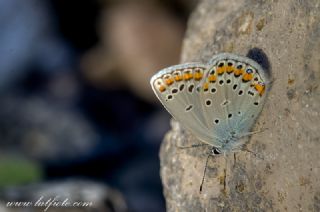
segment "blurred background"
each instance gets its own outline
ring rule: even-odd
[[[165,205],[159,173],[160,168],[158,154],[160,143],[169,127],[170,116],[156,99],[149,84],[150,77],[160,69],[178,63],[182,41],[188,17],[196,5],[197,0],[26,0],[0,0],[0,167],[0,211],[12,211],[5,205],[9,201],[33,201],[42,196],[46,198],[58,196],[80,201],[93,201],[93,206],[89,208],[73,208],[72,211],[165,211]],[[64,209],[55,208],[56,212]],[[27,211],[36,210],[29,207]]]

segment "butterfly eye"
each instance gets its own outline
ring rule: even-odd
[[[216,155],[221,154],[221,150],[220,150],[217,148],[213,148],[211,151],[213,155]]]

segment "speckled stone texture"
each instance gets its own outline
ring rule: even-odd
[[[241,55],[247,55],[258,60],[272,75],[273,83],[262,112],[255,125],[253,130],[266,129],[262,132],[254,135],[249,140],[247,148],[257,153],[259,158],[248,152],[232,153],[226,156],[216,156],[210,158],[203,191],[199,193],[199,188],[208,151],[208,147],[201,147],[189,149],[182,149],[177,147],[192,145],[200,142],[188,132],[183,129],[178,122],[172,121],[172,130],[167,133],[160,151],[161,165],[161,174],[168,211],[320,211],[320,120],[319,116],[320,108],[320,2],[316,0],[303,1],[297,0],[261,0],[257,1],[247,0],[232,1],[204,0],[197,7],[190,19],[181,57],[181,63],[194,61],[207,62],[214,54],[222,52],[230,52]]]

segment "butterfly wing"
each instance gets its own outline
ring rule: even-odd
[[[204,87],[208,87],[207,91],[203,89],[200,94],[200,99],[206,107],[204,109],[204,113],[208,114],[206,122],[211,124],[208,129],[221,139],[223,143],[232,140],[236,141],[236,142],[224,145],[227,150],[235,149],[240,145],[241,145],[235,137],[240,137],[250,131],[264,104],[266,95],[266,87],[269,83],[269,79],[260,65],[248,58],[227,53],[223,53],[214,57],[208,64],[208,70],[204,78]]]
[[[171,115],[200,140],[215,146],[220,146],[218,139],[209,129],[206,116],[207,114],[203,112],[203,105],[200,99],[201,85],[203,84],[203,78],[207,71],[207,66],[200,63],[188,63],[169,67],[160,71],[152,77],[150,83],[156,95],[161,102]]]
[[[249,58],[243,57],[228,53],[222,53],[213,57],[210,62],[206,65],[199,63],[191,63],[173,66],[162,70],[152,77],[151,81],[151,85],[155,93],[161,102],[171,115],[193,134],[203,141],[224,151],[235,150],[243,144],[236,139],[249,132],[262,109],[265,100],[267,87],[269,84],[269,79],[261,66]]]

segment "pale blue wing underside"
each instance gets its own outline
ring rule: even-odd
[[[173,85],[167,87],[164,92],[160,92],[157,88],[155,84],[160,77],[169,74],[172,76],[174,71],[181,71],[181,75],[183,78],[183,72],[187,70],[191,69],[193,75],[193,71],[197,68],[201,68],[205,74],[206,66],[200,63],[189,63],[187,64],[177,65],[162,70],[152,77],[151,84],[154,91],[157,96],[163,105],[174,118],[181,123],[183,127],[187,129],[199,139],[206,142],[210,141],[210,144],[219,146],[216,135],[211,132],[207,124],[206,119],[206,114],[203,110],[203,105],[201,102],[199,92],[197,89],[202,80],[187,80],[175,81]],[[179,91],[175,93],[176,89]]]
[[[266,96],[266,89],[269,85],[269,78],[259,64],[248,58],[228,53],[222,53],[213,57],[208,64],[195,63],[191,63],[173,66],[162,70],[152,77],[151,81],[151,85],[155,93],[161,102],[171,115],[193,134],[201,140],[213,146],[226,151],[236,149],[243,144],[238,141],[241,136],[250,131],[264,104]]]

